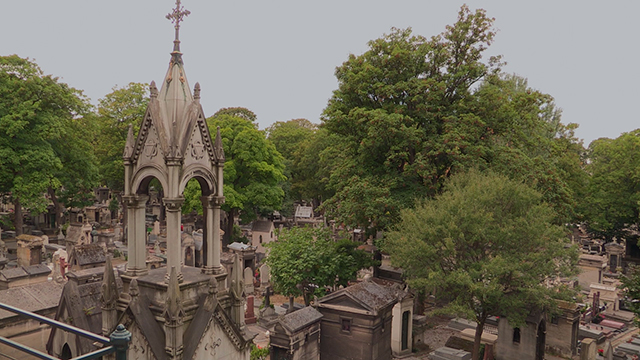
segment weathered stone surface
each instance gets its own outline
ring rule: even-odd
[[[584,339],[582,342],[581,347],[580,360],[595,360],[596,358],[596,341],[593,339]]]
[[[244,269],[244,275],[245,293],[249,295],[255,294],[254,293],[254,287],[253,282],[254,278],[253,276],[253,272],[251,268],[248,267]]]
[[[260,268],[260,277],[261,287],[265,287],[269,285],[270,279],[270,268],[267,264],[263,264]]]

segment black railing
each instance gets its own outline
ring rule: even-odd
[[[16,308],[6,304],[0,303],[0,309],[8,311],[49,325],[56,328],[87,338],[93,341],[104,345],[105,347],[86,354],[75,357],[70,360],[81,360],[96,359],[115,352],[116,360],[127,360],[126,354],[131,337],[131,333],[125,329],[124,325],[118,325],[115,331],[111,334],[109,338],[48,318],[34,313]],[[4,337],[0,337],[0,343],[4,344],[31,355],[40,359],[49,360],[59,360],[59,358],[50,355],[16,342]]]

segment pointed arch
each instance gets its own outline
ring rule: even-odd
[[[65,343],[62,348],[60,358],[62,360],[68,360],[73,358],[72,352],[70,347],[68,343]]]

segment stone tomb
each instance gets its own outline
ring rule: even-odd
[[[285,315],[278,319],[269,337],[270,345],[270,359],[276,359],[303,360],[320,360],[320,322],[322,314],[312,307],[308,306],[304,308]]]
[[[27,266],[40,264],[42,262],[43,242],[44,244],[42,237],[35,236],[31,235],[22,234],[16,238],[17,240],[17,261],[19,266]]]
[[[106,266],[100,291],[93,294],[100,298],[101,320],[101,333],[109,335],[119,324],[123,324],[132,335],[127,354],[127,359],[186,360],[224,359],[229,360],[249,360],[250,346],[255,335],[247,330],[244,321],[244,297],[243,270],[247,265],[236,255],[234,261],[234,273],[230,278],[221,263],[220,238],[220,206],[224,203],[223,184],[223,170],[225,158],[220,130],[212,139],[200,101],[200,84],[191,88],[188,82],[180,49],[179,33],[180,23],[187,13],[177,0],[175,10],[166,17],[174,22],[175,36],[168,70],[160,82],[160,90],[153,80],[150,85],[150,97],[138,134],[134,138],[133,127],[129,127],[123,153],[124,173],[124,189],[122,197],[126,210],[127,263],[125,272],[119,274],[123,283],[122,292],[118,289],[112,267]],[[183,266],[184,252],[181,246],[181,208],[184,201],[184,188],[192,178],[200,183],[204,222],[202,268]],[[149,270],[146,263],[147,253],[147,225],[146,206],[153,189],[154,180],[162,186],[162,198],[158,198],[157,208],[165,207],[167,267]],[[61,341],[48,348],[50,353],[64,354],[66,344]],[[70,358],[86,353],[66,343]]]
[[[323,316],[321,323],[321,360],[341,360],[351,359],[366,360],[391,359],[391,341],[392,309],[397,301],[397,293],[393,288],[377,284],[371,281],[367,281],[341,289],[318,300],[318,310]]]

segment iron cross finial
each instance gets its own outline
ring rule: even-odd
[[[172,11],[172,12],[166,15],[166,19],[172,20],[170,21],[176,25],[174,25],[175,31],[175,39],[174,43],[176,44],[174,47],[174,51],[179,51],[179,33],[180,23],[184,18],[190,14],[190,10],[185,10],[183,6],[181,6],[181,0],[176,0],[176,7]]]

